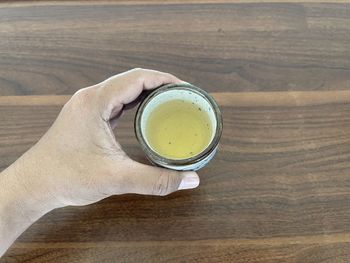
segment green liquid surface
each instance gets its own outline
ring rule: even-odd
[[[203,151],[209,144],[212,137],[212,126],[208,114],[197,105],[185,100],[175,99],[159,105],[151,112],[146,125],[146,134],[147,140],[153,150],[162,156],[171,159],[185,159],[196,155]]]

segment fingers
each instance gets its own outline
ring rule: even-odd
[[[128,179],[130,182],[130,189],[128,189],[128,193],[134,193],[141,194],[162,196],[167,195],[174,192],[178,190],[191,189],[196,188],[199,184],[199,178],[196,172],[190,171],[181,172],[163,168],[152,166],[142,164],[134,162],[134,166],[133,171],[136,171],[136,173],[130,173]]]
[[[114,76],[100,83],[101,105],[102,116],[106,121],[117,115],[119,111],[123,108],[123,105],[130,103],[136,99],[140,95],[143,90],[150,90],[165,84],[182,82],[181,80],[170,74],[148,69],[134,69]]]

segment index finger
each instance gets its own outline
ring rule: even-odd
[[[150,90],[158,87],[165,84],[176,83],[181,83],[182,81],[178,78],[168,73],[153,70],[145,69],[133,69],[117,75],[111,77],[101,83],[101,90],[102,108],[103,114],[108,120],[119,111],[122,109],[123,105],[130,103],[136,99],[140,95],[143,90]]]

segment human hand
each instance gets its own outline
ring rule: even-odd
[[[20,176],[26,172],[22,169],[30,170],[29,176],[18,179],[31,196],[40,200],[47,200],[53,203],[58,207],[68,205],[86,205],[100,200],[111,195],[130,193],[153,195],[165,195],[180,189],[196,188],[199,183],[198,175],[194,172],[180,172],[142,164],[132,160],[125,154],[120,145],[115,139],[112,128],[116,127],[116,121],[123,110],[123,106],[135,100],[143,90],[149,90],[168,83],[177,83],[182,81],[172,75],[151,70],[135,69],[130,71],[114,76],[96,85],[79,90],[65,105],[53,125],[37,144],[33,147],[14,164],[14,168]]]

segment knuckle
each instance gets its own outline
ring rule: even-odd
[[[85,89],[81,89],[74,93],[69,102],[75,107],[78,107],[85,108],[89,105],[90,105],[92,100],[93,94],[93,89],[91,88],[83,88]]]
[[[66,102],[61,111],[63,115],[63,113],[68,114],[74,116],[71,114],[82,114],[85,116],[84,114],[88,114],[90,113],[92,109],[91,105],[93,105],[93,101],[92,100],[93,92],[94,91],[89,88],[79,89],[75,94],[74,92],[73,96]]]
[[[137,73],[141,73],[145,70],[144,69],[137,67],[139,68],[135,68],[131,70],[132,72]]]
[[[153,194],[156,195],[163,196],[167,195],[171,193],[171,177],[167,174],[162,173],[158,178],[158,179],[153,189]]]
[[[85,98],[89,95],[90,91],[89,93],[90,90],[87,88],[82,88],[84,89],[80,89],[74,93],[72,99],[79,100],[81,100]]]
[[[144,75],[145,69],[139,68],[135,68],[129,71],[131,75],[135,78],[139,78],[143,76]]]

